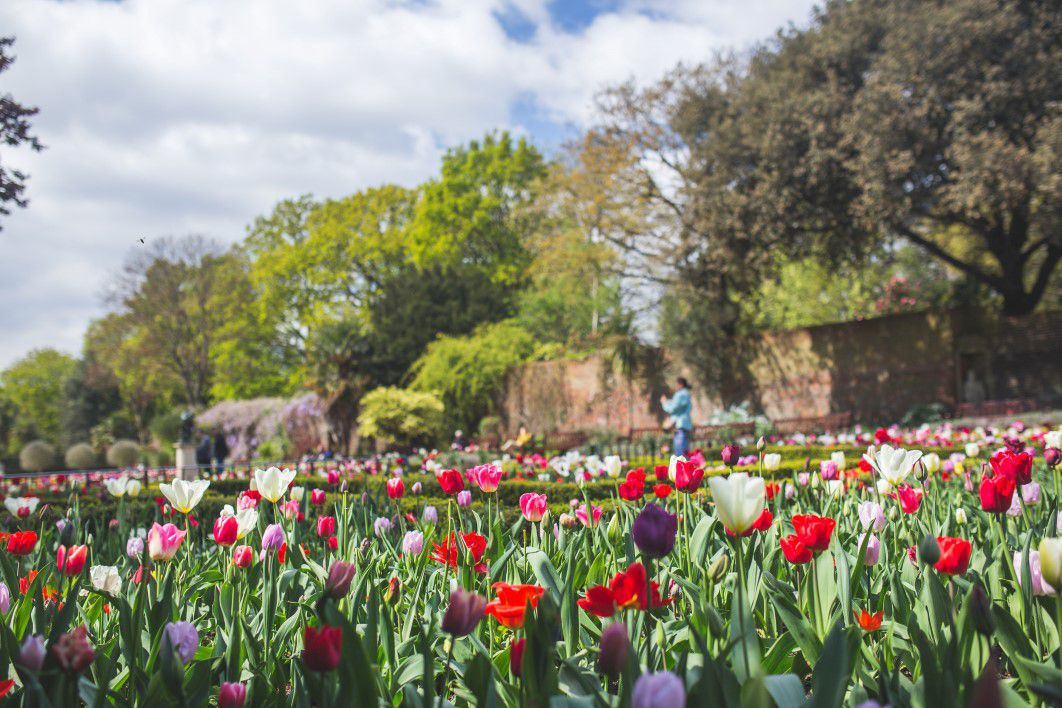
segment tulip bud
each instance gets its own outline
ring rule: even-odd
[[[46,647],[42,636],[29,634],[25,638],[21,646],[19,654],[16,660],[17,664],[31,671],[40,671],[46,657]]]
[[[626,627],[622,622],[612,622],[602,632],[600,642],[600,649],[597,664],[598,671],[606,676],[612,681],[617,681],[627,662],[630,648],[630,643]]]
[[[485,598],[458,587],[452,594],[441,624],[442,630],[456,637],[463,637],[471,633],[484,615],[486,604]]]
[[[1053,468],[1057,466],[1062,458],[1062,450],[1052,447],[1044,449],[1043,457],[1048,467]]]
[[[524,654],[526,639],[521,638],[512,640],[510,648],[510,670],[513,675],[519,678],[522,674],[522,661]]]
[[[967,516],[964,508],[960,507],[955,509],[954,515],[955,523],[960,526],[966,525],[967,521]]]
[[[709,567],[707,575],[713,583],[719,583],[725,578],[728,571],[729,561],[729,557],[723,553],[719,553]]]
[[[566,513],[562,513],[559,520],[562,527],[569,530],[579,527],[579,520],[573,515]]]
[[[613,514],[611,519],[607,527],[607,533],[608,539],[614,543],[618,542],[622,538],[623,530],[619,522],[619,514]]]
[[[765,447],[765,440],[763,436],[760,436],[757,441],[756,446],[757,450],[762,451]]]
[[[349,593],[351,582],[355,574],[356,570],[353,564],[343,561],[335,561],[330,568],[328,576],[325,585],[325,590],[328,595],[336,599],[344,597]]]
[[[385,603],[395,605],[398,601],[400,596],[401,584],[397,577],[392,576],[389,582],[387,590],[385,591],[384,598]]]
[[[939,545],[935,537],[931,535],[926,535],[918,546],[918,555],[922,562],[928,565],[935,565],[940,559],[941,553]]]
[[[68,546],[74,544],[76,537],[76,524],[72,521],[67,521],[61,529],[59,536],[61,545]]]
[[[979,584],[975,584],[971,589],[968,597],[970,617],[977,631],[986,637],[991,636],[995,629],[995,622],[992,612],[991,601],[983,587]]]

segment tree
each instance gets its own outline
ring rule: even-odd
[[[35,151],[40,151],[44,147],[35,136],[30,133],[31,127],[29,119],[39,112],[39,108],[26,106],[18,102],[9,94],[1,94],[0,99],[0,142],[9,147],[16,147],[25,144]],[[25,190],[26,174],[16,169],[9,169],[0,163],[0,214],[5,216],[11,213],[8,204],[24,208],[29,202],[23,195]],[[0,37],[0,73],[10,68],[16,58],[8,52],[16,40],[12,37]]]
[[[60,447],[65,448],[91,439],[93,429],[122,408],[121,392],[116,377],[110,369],[96,360],[90,352],[76,362],[74,370],[64,379],[62,384],[58,439]],[[136,431],[122,431],[129,434]]]
[[[76,370],[77,364],[75,359],[54,349],[35,349],[0,373],[0,383],[5,397],[15,408],[14,428],[16,443],[25,442],[39,437],[49,441],[56,441],[59,436],[63,383]]]
[[[1057,3],[1042,1],[952,0],[928,3],[909,0],[828,3],[807,31],[791,30],[756,55],[738,96],[746,168],[729,174],[731,191],[757,206],[749,227],[761,242],[772,243],[815,237],[819,249],[866,253],[884,241],[904,239],[999,294],[1006,315],[1030,313],[1043,298],[1062,253],[1059,204],[1062,187],[1058,170],[1062,140],[1062,14]]]

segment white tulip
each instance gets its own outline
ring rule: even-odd
[[[881,481],[886,482],[885,491],[889,492],[903,483],[907,478],[923,453],[917,450],[906,450],[902,448],[894,448],[885,443],[879,450],[875,450],[873,446],[869,447],[867,452],[863,457],[872,467],[881,478],[878,486],[881,493],[882,489]]]
[[[286,495],[289,486],[296,476],[296,470],[279,469],[275,467],[271,467],[265,470],[254,470],[254,487],[265,498],[272,502],[276,503]]]
[[[90,569],[90,579],[93,586],[96,590],[112,595],[117,595],[121,590],[122,579],[116,566],[92,566]]]
[[[290,498],[295,501],[300,502],[303,500],[305,493],[305,488],[301,486],[295,486],[290,489]]]
[[[775,453],[768,453],[763,456],[763,467],[765,471],[774,471],[779,469],[782,457],[781,454]]]
[[[139,479],[131,478],[127,481],[126,492],[129,497],[138,497],[142,489],[142,484]]]
[[[1062,428],[1044,433],[1043,437],[1044,443],[1044,447],[1049,447],[1058,449],[1062,449]]]
[[[1045,538],[1040,541],[1038,549],[1041,571],[1043,579],[1054,588],[1062,589],[1062,538]]]
[[[209,480],[201,480],[187,481],[183,479],[177,479],[171,484],[163,483],[158,486],[160,490],[169,502],[172,508],[184,514],[190,513],[200,501],[205,491],[210,485]]]
[[[980,453],[980,447],[975,443],[967,443],[965,446],[965,452],[966,456],[972,458],[976,458]]]
[[[838,471],[843,472],[846,468],[846,462],[845,455],[843,451],[836,451],[831,453],[831,460],[837,467]]]
[[[967,521],[967,516],[964,508],[960,507],[955,509],[954,514],[955,523],[960,526],[966,525]]]
[[[766,492],[764,479],[760,477],[751,477],[746,473],[733,473],[726,477],[714,476],[709,479],[709,484],[716,507],[716,515],[726,528],[735,534],[740,535],[750,528],[762,514],[764,508]]]
[[[111,495],[119,498],[125,496],[129,480],[128,477],[123,476],[121,477],[105,479],[104,482],[104,486]]]
[[[7,497],[4,501],[4,505],[13,516],[19,517],[32,515],[36,509],[40,500],[36,497]],[[28,509],[28,513],[20,514],[20,511]]]
[[[844,490],[844,484],[842,480],[829,480],[825,482],[827,494],[832,498],[836,498],[840,497]]]
[[[603,463],[604,468],[608,476],[614,478],[618,477],[622,471],[622,461],[620,457],[615,455],[609,455],[604,458]]]
[[[920,458],[928,473],[934,473],[940,470],[941,466],[940,456],[935,453],[929,453]]]
[[[243,539],[249,533],[257,527],[258,517],[258,511],[254,508],[247,508],[241,510],[235,514],[238,524],[237,535],[237,539]]]

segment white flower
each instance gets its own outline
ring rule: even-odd
[[[676,475],[677,463],[680,461],[685,462],[688,460],[683,456],[676,456],[672,455],[670,458],[668,470],[668,477],[673,483],[676,479]]]
[[[920,458],[928,473],[934,473],[940,470],[941,466],[940,456],[935,453],[929,453]]]
[[[4,504],[8,511],[14,516],[22,518],[32,515],[35,511],[39,503],[38,497],[8,497],[4,499]]]
[[[884,511],[880,504],[870,501],[859,503],[858,510],[858,516],[864,530],[872,530],[876,532],[882,531],[886,525],[886,521]]]
[[[158,486],[160,490],[169,502],[172,508],[184,514],[190,513],[200,501],[205,491],[210,485],[209,480],[199,480],[189,481],[182,479],[177,479],[171,484],[163,483]]]
[[[1045,447],[1050,447],[1060,449],[1062,449],[1062,427],[1057,430],[1045,432],[1043,438]]]
[[[92,585],[97,590],[112,595],[117,595],[121,590],[122,580],[116,566],[100,566],[92,566],[90,569],[90,577]]]
[[[275,503],[284,497],[287,492],[289,486],[296,476],[296,470],[281,470],[274,466],[264,470],[259,469],[254,472],[255,489],[265,498]]]
[[[775,453],[768,453],[763,456],[763,467],[765,471],[774,471],[779,468],[781,461],[781,454]]]
[[[876,452],[872,445],[863,457],[873,468],[887,485],[886,491],[890,491],[904,482],[922,455],[922,451],[914,450],[906,450],[902,448],[892,448],[889,444],[885,444]],[[879,493],[883,487],[879,481]]]
[[[955,509],[954,514],[955,523],[960,526],[966,525],[967,521],[967,516],[964,508],[960,507]]]
[[[716,515],[723,524],[725,528],[738,535],[742,534],[752,526],[763,512],[766,493],[764,479],[760,477],[751,477],[746,473],[733,473],[726,477],[714,476],[709,479],[709,484],[716,507]]]
[[[831,460],[837,467],[838,471],[843,472],[846,468],[846,462],[845,455],[843,451],[835,451],[831,453]]]
[[[119,498],[125,496],[129,480],[128,477],[123,476],[121,477],[105,479],[104,482],[104,486],[111,495]]]
[[[967,457],[974,458],[978,456],[980,452],[980,447],[975,443],[970,442],[965,445],[965,453]]]
[[[841,480],[829,480],[825,482],[827,494],[831,497],[834,498],[840,497],[844,490],[843,481]]]
[[[131,478],[127,481],[126,492],[129,497],[138,497],[142,489],[142,484],[139,479]]]
[[[604,468],[608,476],[615,478],[619,476],[622,470],[622,461],[620,457],[615,455],[610,455],[605,457],[603,462]]]
[[[1041,572],[1044,580],[1054,588],[1062,589],[1062,538],[1045,538],[1040,541],[1038,549]]]
[[[247,508],[241,510],[235,514],[238,524],[237,535],[237,539],[243,539],[249,533],[256,528],[258,520],[258,511],[254,508]]]
[[[305,488],[301,486],[295,486],[290,489],[290,498],[295,501],[300,502],[303,500],[305,493]]]

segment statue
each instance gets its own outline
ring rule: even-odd
[[[194,430],[194,415],[190,410],[186,410],[181,414],[180,423],[179,436],[178,441],[183,444],[192,442],[192,438]]]

